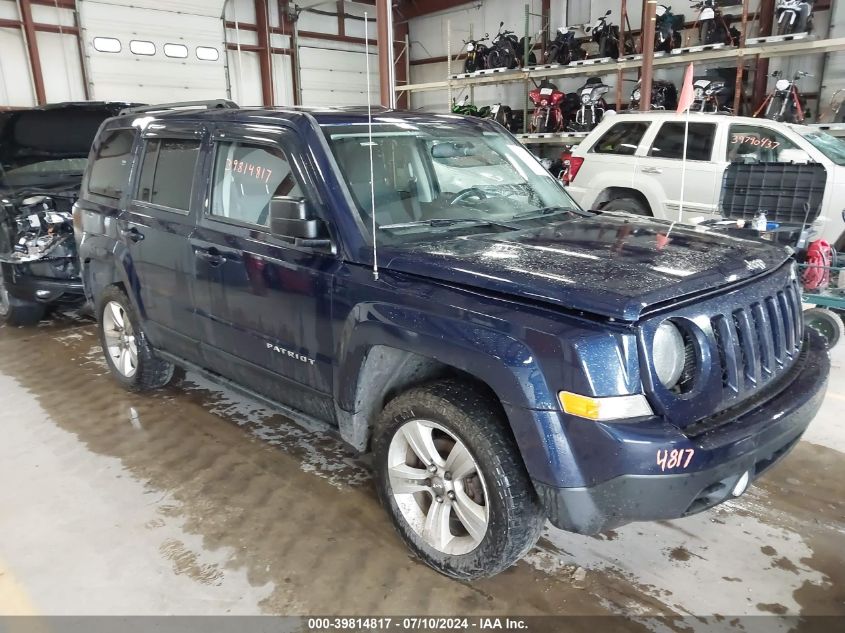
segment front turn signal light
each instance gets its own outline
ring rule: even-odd
[[[611,421],[650,416],[654,415],[653,411],[645,397],[641,394],[624,396],[602,397],[591,397],[565,391],[561,391],[558,396],[564,412],[571,415],[595,421]]]

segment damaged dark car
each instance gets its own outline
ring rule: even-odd
[[[0,269],[0,321],[15,325],[37,324],[56,305],[76,306],[85,303],[74,236],[71,209],[77,197],[91,144],[101,123],[132,104],[121,103],[85,102],[55,104],[29,109],[0,112]]]

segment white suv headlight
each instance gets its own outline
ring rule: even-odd
[[[677,385],[683,373],[686,361],[685,356],[685,345],[684,338],[677,326],[667,319],[658,328],[654,337],[652,349],[652,360],[658,378],[665,388],[671,389]]]

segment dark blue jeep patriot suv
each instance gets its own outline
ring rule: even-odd
[[[590,535],[634,521],[677,518],[696,513],[744,492],[748,484],[793,448],[822,403],[830,362],[820,337],[803,326],[799,286],[791,255],[783,248],[628,214],[582,211],[531,154],[497,124],[480,119],[378,110],[370,120],[366,110],[229,109],[140,110],[107,120],[98,132],[74,214],[85,292],[96,307],[104,355],[116,380],[134,391],[164,386],[177,366],[190,368],[275,405],[295,419],[321,420],[359,450],[372,450],[378,492],[401,537],[422,560],[446,575],[465,579],[495,574],[518,560],[536,541],[547,517],[556,527]]]

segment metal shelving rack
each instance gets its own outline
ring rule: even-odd
[[[447,90],[449,103],[454,90],[479,86],[521,82],[527,84],[535,80],[570,77],[616,74],[619,78],[624,71],[642,68],[642,55],[633,55],[618,59],[593,60],[562,66],[553,64],[509,70],[502,69],[479,71],[468,76],[451,73],[451,55],[448,55],[447,80],[396,86],[397,93]],[[744,46],[736,47],[721,45],[694,47],[669,54],[654,53],[653,68],[663,68],[698,63],[734,62],[740,67],[743,60],[753,58],[771,58],[829,53],[845,50],[845,38],[816,39],[801,35],[784,38],[779,36],[747,39]],[[529,144],[577,144],[587,134],[557,133],[542,134],[521,134],[516,136],[523,142]]]

